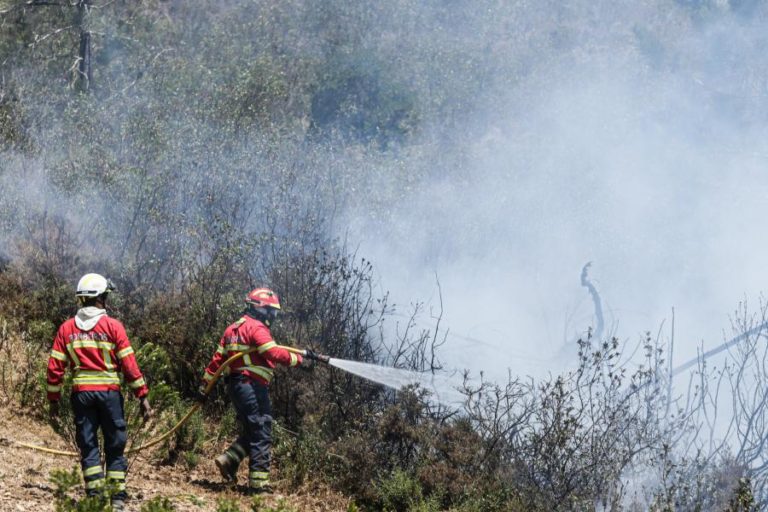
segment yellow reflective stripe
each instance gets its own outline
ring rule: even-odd
[[[75,372],[79,369],[81,364],[79,359],[71,343],[66,345],[67,351],[74,364]]]
[[[127,384],[132,389],[137,389],[145,385],[145,381],[143,377],[141,377]]]
[[[245,366],[237,369],[238,370],[246,370],[262,377],[269,382],[273,378],[273,373],[271,369],[263,367],[257,366]]]
[[[108,479],[123,480],[125,479],[126,475],[125,471],[107,471],[107,475],[106,475]]]
[[[120,384],[120,380],[118,374],[112,371],[100,371],[78,370],[73,380],[73,384]]]
[[[261,472],[253,471],[255,472],[250,472],[249,476],[251,480],[266,480],[270,477],[268,472]]]
[[[88,481],[85,483],[85,488],[89,490],[94,489],[98,489],[104,487],[105,482],[103,478],[102,478],[94,480]]]
[[[258,347],[258,353],[261,354],[277,346],[277,343],[274,341],[270,341]]]
[[[67,361],[67,355],[63,353],[54,349],[51,352],[50,357],[57,360],[65,362]]]
[[[121,380],[117,377],[110,377],[106,375],[102,377],[92,377],[94,376],[86,377],[77,377],[72,381],[75,383],[99,383],[103,382],[108,383],[115,383],[119,384]]]
[[[298,358],[296,354],[292,353],[290,353],[290,366],[292,367],[297,365],[298,363]]]
[[[49,385],[51,384],[47,385],[47,391],[53,393],[62,391],[61,390],[61,386],[59,385]]]
[[[256,348],[258,353],[260,354],[278,346],[275,341],[270,341],[262,345],[258,345],[228,344],[222,349],[232,352],[246,352],[252,349]]]
[[[119,359],[121,360],[128,356],[129,355],[134,353],[133,347],[128,347],[121,350],[116,354]]]
[[[86,468],[83,471],[83,475],[86,477],[101,474],[102,470],[101,466],[93,466]]]
[[[89,378],[92,377],[103,377],[118,378],[118,373],[113,371],[91,370],[86,370],[82,369],[77,372],[76,378],[79,377]]]
[[[119,377],[117,373],[112,371],[106,371],[96,372],[92,374],[82,374],[83,370],[81,370],[75,377],[76,380],[92,380],[96,379],[103,380],[113,380],[118,382],[120,381]]]
[[[111,356],[111,349],[102,348],[102,353],[105,366],[107,370],[114,370],[115,368],[115,364],[113,364]]]
[[[220,354],[224,354],[226,351],[224,347],[225,346],[219,345],[217,348],[216,353]]]
[[[76,340],[71,342],[71,346],[74,348],[93,348],[113,350],[115,348],[115,344],[111,342],[98,341],[90,340]]]
[[[213,379],[213,375],[212,375],[207,372],[205,372],[203,376],[203,380],[207,382],[211,381]]]

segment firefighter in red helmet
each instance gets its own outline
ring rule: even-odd
[[[225,480],[235,481],[238,467],[243,458],[249,457],[249,492],[254,493],[270,492],[269,477],[271,454],[272,415],[268,388],[276,365],[293,367],[302,364],[302,357],[279,347],[272,337],[270,330],[281,308],[279,298],[275,292],[268,288],[258,288],[248,293],[245,301],[247,306],[244,315],[226,328],[219,342],[217,349],[205,371],[199,395],[201,399],[205,399],[204,389],[222,363],[231,356],[258,347],[257,352],[246,355],[232,363],[225,381],[241,427],[241,435],[226,451],[214,460]]]

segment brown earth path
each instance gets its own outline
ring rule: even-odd
[[[5,403],[0,406],[0,512],[55,511],[54,485],[49,480],[50,473],[56,469],[70,470],[79,464],[75,458],[51,455],[14,445],[11,440],[43,445],[54,449],[73,450],[64,440],[54,434],[50,426],[34,420],[28,416],[15,414],[12,405]],[[139,512],[142,505],[153,498],[160,496],[169,498],[178,512],[214,512],[217,508],[217,502],[222,499],[235,499],[243,511],[250,511],[251,499],[243,495],[242,490],[223,484],[214,463],[206,457],[194,469],[188,470],[183,465],[165,466],[150,463],[145,453],[129,458],[128,490],[131,496],[126,508],[128,512]],[[276,507],[280,500],[297,512],[343,512],[348,509],[349,500],[327,489],[304,488],[287,490],[282,482],[277,481],[275,494],[264,497],[264,506]],[[240,481],[245,481],[247,468],[241,466]],[[76,491],[82,493],[82,486]]]

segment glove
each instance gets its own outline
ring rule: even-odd
[[[196,402],[202,404],[206,402],[208,398],[208,394],[206,392],[206,386],[204,385],[200,385],[197,390],[194,398]]]
[[[304,356],[305,360],[317,361],[325,363],[328,363],[330,359],[329,357],[321,354],[319,354],[314,351],[310,349],[306,349]]]
[[[51,421],[57,421],[59,417],[60,411],[60,406],[58,401],[54,401],[49,403],[49,417]]]
[[[153,416],[153,411],[146,396],[140,399],[140,407],[142,415],[143,421],[147,421]]]
[[[305,354],[302,358],[301,362],[298,367],[301,369],[309,369],[314,367],[316,363],[315,359]]]

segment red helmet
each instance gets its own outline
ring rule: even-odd
[[[278,295],[275,292],[268,288],[257,288],[249,292],[245,300],[246,303],[252,305],[257,308],[268,308],[281,309]]]

